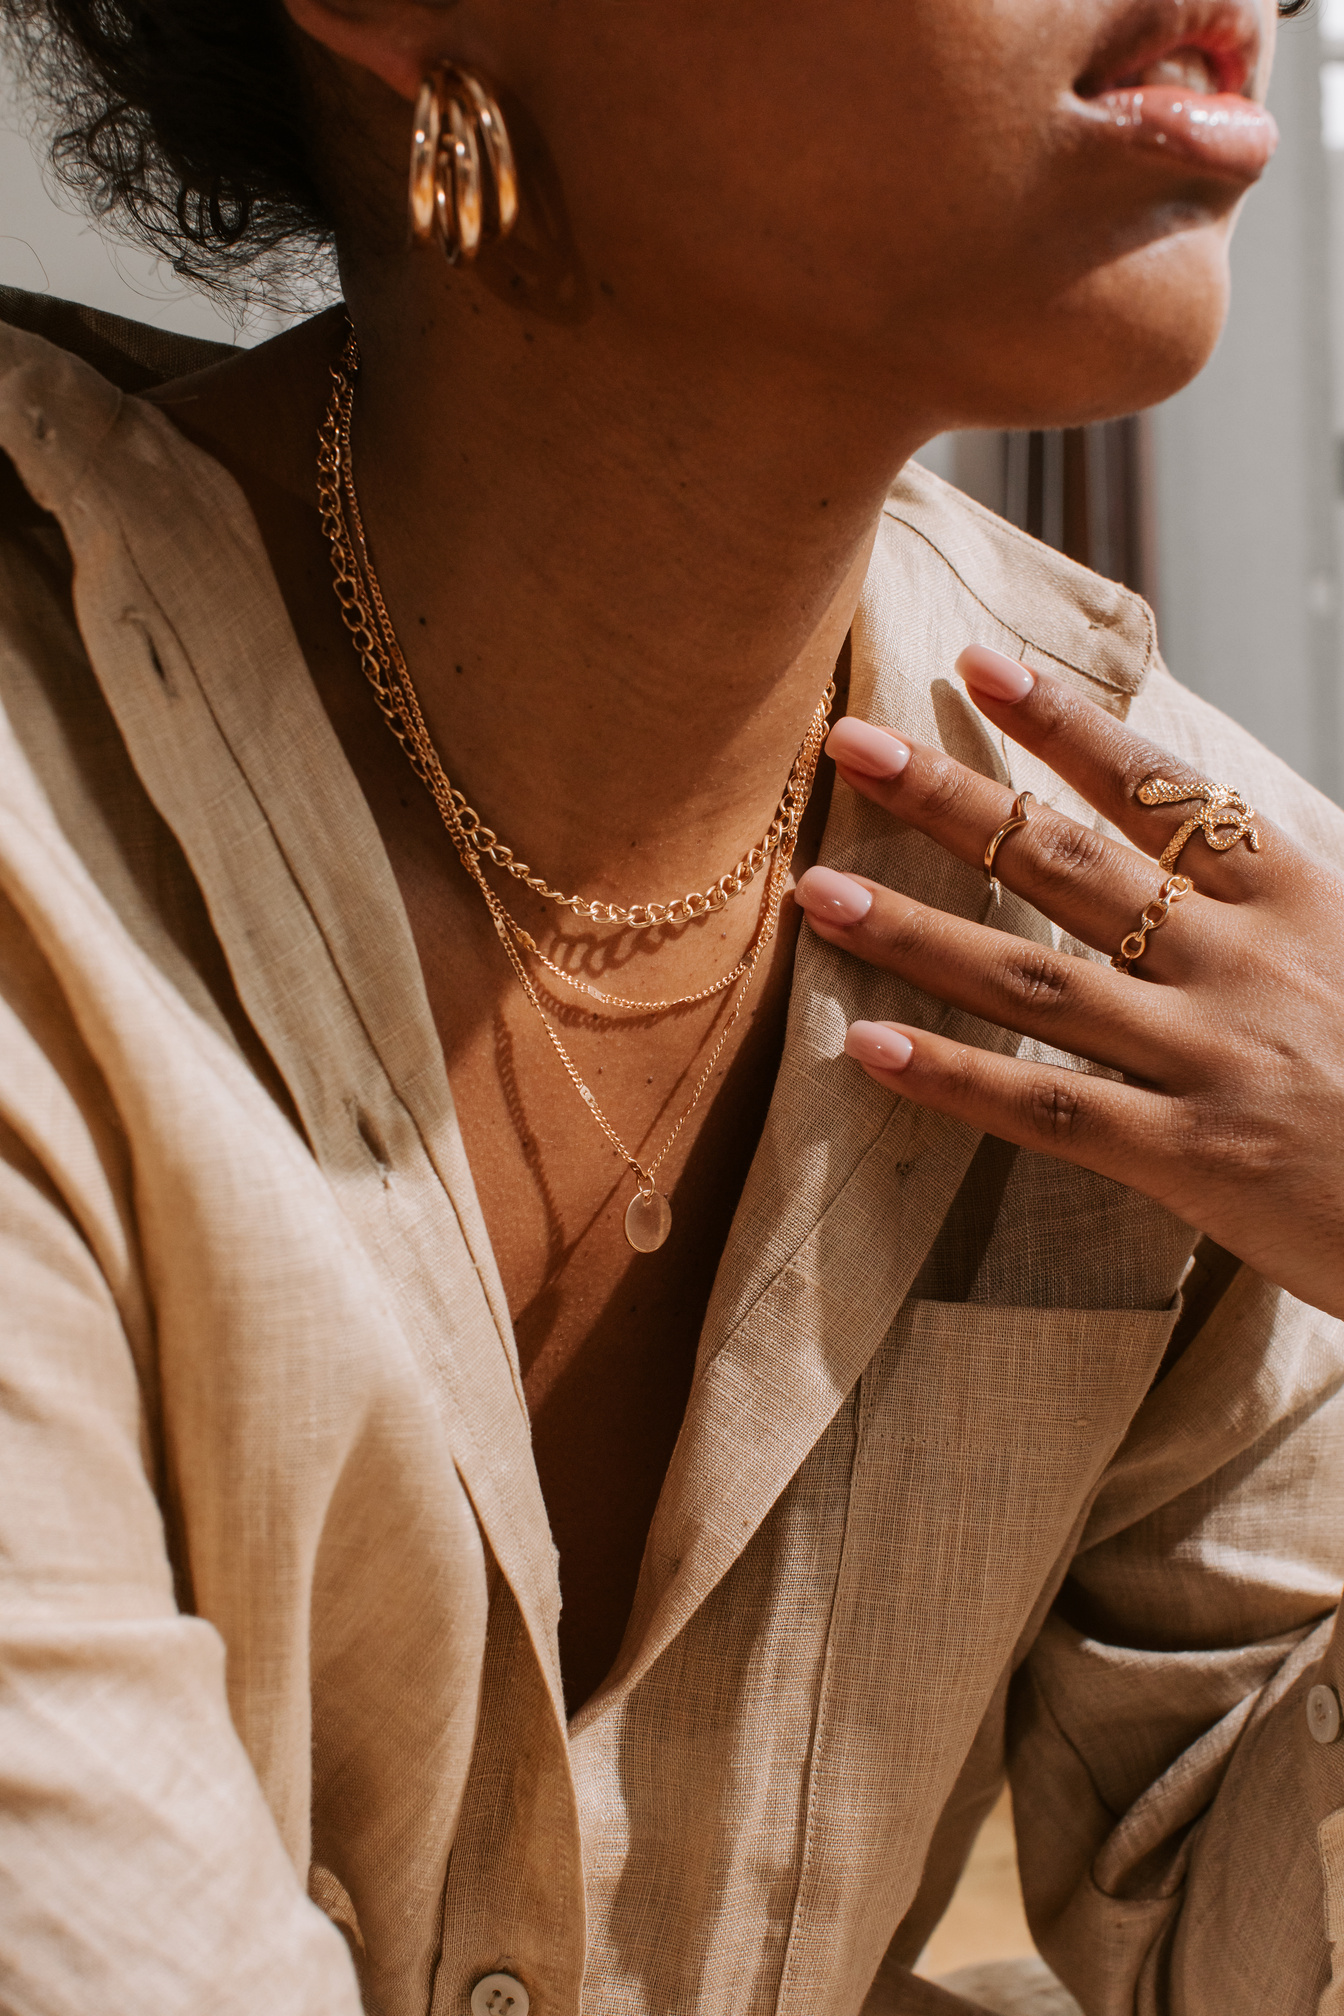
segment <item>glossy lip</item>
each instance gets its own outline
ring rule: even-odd
[[[1083,112],[1094,128],[1102,128],[1113,138],[1147,154],[1220,179],[1248,185],[1261,176],[1278,143],[1278,129],[1271,115],[1254,101],[1230,94],[1203,94],[1172,86],[1144,87],[1107,93],[1095,102],[1084,101]]]
[[[1205,4],[1183,4],[1183,0],[1148,0],[1122,18],[1072,90],[1073,112],[1100,136],[1124,143],[1148,156],[1232,182],[1249,184],[1259,177],[1274,151],[1279,136],[1273,119],[1252,94],[1259,66],[1262,29],[1258,11],[1235,0],[1205,0]],[[1176,84],[1139,82],[1157,63],[1189,51],[1204,57],[1215,89],[1204,91]]]

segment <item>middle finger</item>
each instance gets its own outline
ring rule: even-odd
[[[876,968],[893,973],[958,1008],[1149,1083],[1166,1086],[1183,1053],[1184,1005],[1179,989],[1139,987],[1103,965],[936,910],[862,877],[815,865],[800,879],[795,896],[817,934]]]

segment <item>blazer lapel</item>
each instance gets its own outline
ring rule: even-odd
[[[853,1019],[900,1019],[1006,1055],[1017,1052],[1020,1037],[944,1005],[900,979],[876,973],[803,930],[799,941],[784,1057],[765,1127],[722,1261],[702,1334],[695,1385],[649,1538],[632,1619],[613,1675],[572,1724],[576,1735],[627,1693],[733,1564],[838,1410],[895,1320],[982,1139],[974,1129],[891,1097],[842,1055],[845,1031]],[[911,569],[900,549],[906,526],[887,520],[852,628],[851,711],[946,749],[967,765],[1093,825],[1097,815],[1038,761],[995,735],[951,670],[957,649],[975,639],[1077,680],[1121,714],[1129,696],[1012,631],[955,575],[960,626],[939,610],[921,569],[943,558],[930,546]],[[837,782],[820,858],[839,869],[855,869],[947,912],[1051,944],[1061,938],[1049,921],[1007,890],[997,909],[981,870],[958,862],[919,832],[901,826]]]
[[[455,1459],[500,1568],[515,1593],[562,1723],[564,1712],[556,1649],[559,1591],[507,1307],[462,1144],[408,921],[375,825],[310,681],[249,510],[230,477],[148,409],[118,399],[92,371],[34,339],[6,334],[0,345],[0,437],[38,501],[58,516],[74,558],[76,609],[93,665],[144,785],[197,875],[245,1010],[281,1074],[317,1160],[358,1236],[376,1257],[445,1419]],[[36,457],[22,420],[45,378],[60,381],[62,427],[39,436]],[[26,371],[3,377],[5,347],[22,349]]]

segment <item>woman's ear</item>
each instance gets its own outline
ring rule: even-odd
[[[434,63],[448,53],[446,20],[454,0],[344,0],[281,0],[293,25],[333,54],[372,73],[408,101],[414,101],[425,76]]]

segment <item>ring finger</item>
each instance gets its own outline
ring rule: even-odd
[[[995,875],[1081,942],[1112,955],[1166,878],[1154,862],[1046,806],[1030,804],[1025,824],[1005,835],[992,862]],[[1015,799],[1007,788],[970,770],[942,752],[847,716],[833,729],[826,745],[845,781],[902,820],[919,828],[963,861],[982,868],[988,842],[1012,815]],[[1175,947],[1155,938],[1143,969],[1148,978],[1172,977],[1186,966]]]

